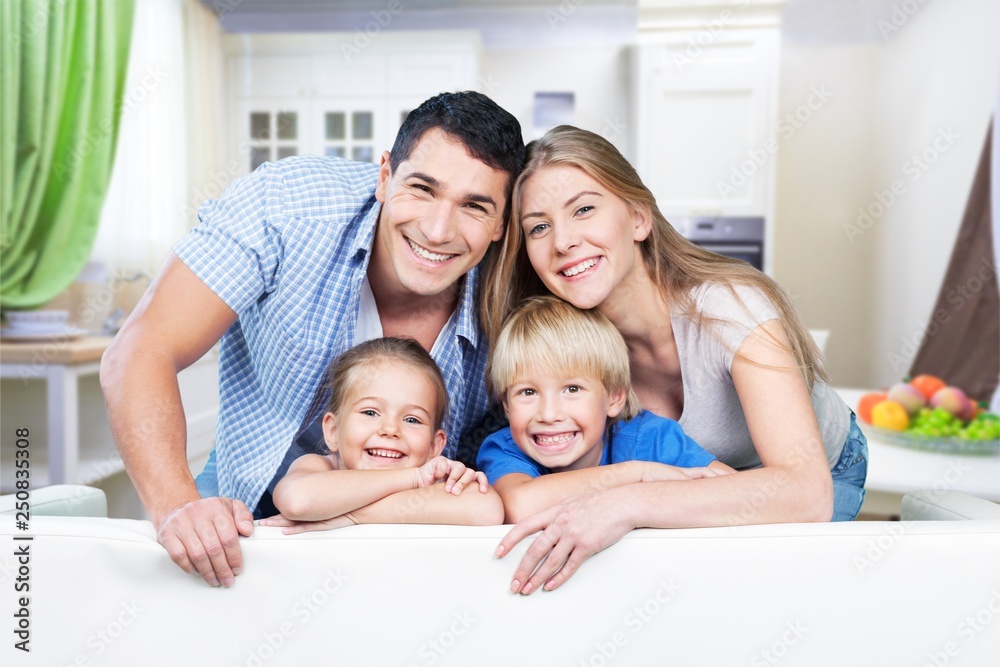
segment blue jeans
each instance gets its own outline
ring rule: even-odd
[[[851,418],[851,427],[839,460],[831,470],[834,492],[834,507],[832,521],[851,521],[856,518],[865,496],[864,484],[866,479],[868,463],[868,447],[866,439],[856,421],[856,416],[852,411]]]
[[[216,450],[213,448],[203,470],[195,480],[198,491],[202,498],[218,497],[218,482],[217,469]]]

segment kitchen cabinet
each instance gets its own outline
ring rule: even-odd
[[[779,65],[781,2],[751,3],[715,2],[691,3],[667,0],[640,4],[639,39],[632,52],[633,136],[635,166],[667,218],[710,217],[761,217],[768,221],[773,220],[775,168],[781,140],[777,101]],[[772,225],[765,223],[765,246],[774,247],[769,238]]]
[[[314,154],[378,163],[382,152],[389,149],[405,116],[425,99],[444,91],[477,89],[481,43],[478,34],[467,30],[429,33],[384,33],[359,42],[358,33],[325,33],[321,35],[236,35],[225,38],[233,133],[230,139],[235,153],[243,156],[247,173],[264,162],[300,154]]]

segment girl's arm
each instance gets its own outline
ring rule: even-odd
[[[274,505],[286,518],[298,521],[316,521],[338,516],[372,503],[398,491],[408,490],[418,487],[415,468],[406,468],[379,470],[338,470],[327,457],[314,454],[302,456],[293,462],[287,474],[277,483],[273,496]]]
[[[527,535],[542,530],[524,556],[514,576],[516,590],[528,592],[543,585],[551,590],[566,581],[586,558],[616,542],[635,527],[698,527],[790,522],[828,521],[832,517],[833,500],[832,477],[808,391],[791,353],[772,342],[771,336],[785,346],[788,342],[779,321],[769,321],[754,330],[743,343],[732,365],[732,378],[742,404],[752,438],[764,468],[692,481],[683,485],[664,483],[632,484],[578,496],[524,520],[508,533],[497,549],[502,555]]]
[[[318,530],[328,530],[363,523],[393,523],[479,525],[496,525],[503,522],[503,505],[499,495],[487,483],[483,473],[475,473],[476,483],[466,488],[458,495],[445,489],[445,484],[437,484],[427,487],[398,492],[346,514],[319,521],[296,521],[282,515],[261,520],[260,525],[284,527],[285,535]]]

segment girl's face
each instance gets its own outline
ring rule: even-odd
[[[650,233],[649,217],[633,211],[623,200],[578,168],[565,165],[553,165],[539,170],[523,184],[520,211],[520,223],[525,239],[527,253],[534,270],[552,293],[583,310],[599,306],[638,271],[645,272],[639,245]]]
[[[422,373],[405,363],[383,363],[361,371],[336,415],[328,412],[324,417],[323,427],[326,444],[332,452],[338,453],[344,469],[376,469],[418,467],[443,450],[446,439],[444,431],[435,427],[434,420],[437,408],[437,395],[434,384]]]

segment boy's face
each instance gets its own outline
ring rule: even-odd
[[[344,469],[382,469],[420,466],[443,450],[446,440],[444,431],[435,427],[434,420],[437,408],[437,395],[434,385],[424,374],[404,363],[385,363],[363,370],[346,396],[338,414],[327,413],[324,418],[323,427],[326,444],[332,452],[339,452]]]
[[[407,159],[391,170],[388,151],[383,154],[376,192],[376,199],[382,203],[372,258],[372,269],[381,272],[385,283],[392,285],[401,293],[423,296],[434,296],[444,293],[483,258],[491,242],[499,240],[504,233],[503,214],[506,203],[507,173],[490,167],[470,155],[463,144],[439,129],[433,128],[424,133]]]
[[[606,420],[619,414],[625,401],[624,394],[609,395],[602,383],[595,378],[556,376],[548,372],[536,372],[529,378],[521,378],[507,390],[504,404],[510,423],[512,437],[519,448],[533,460],[554,472],[599,466],[603,449]]]

